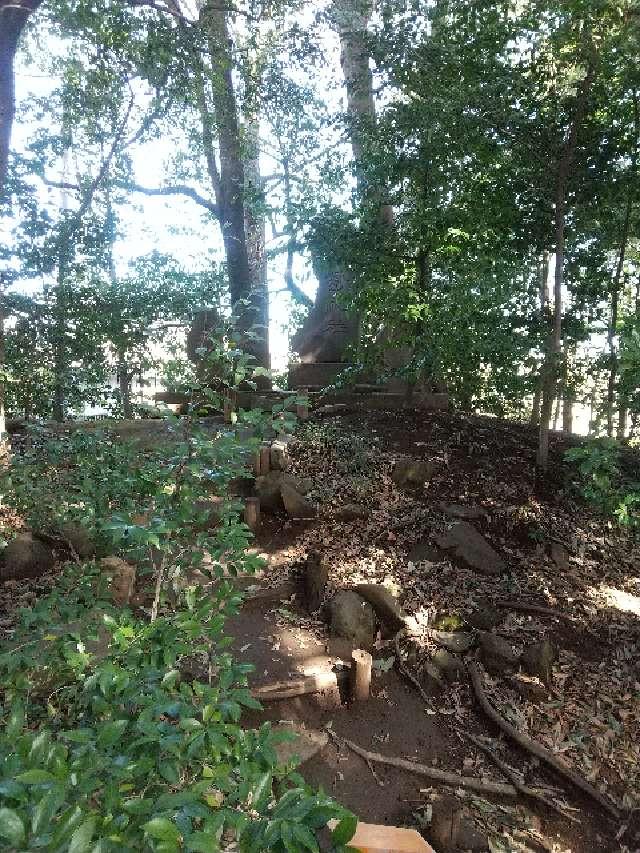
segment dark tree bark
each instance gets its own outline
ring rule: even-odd
[[[194,53],[194,61],[198,64],[199,104],[205,157],[209,176],[216,201],[216,213],[222,233],[231,299],[235,306],[239,331],[243,334],[255,325],[264,326],[260,340],[245,340],[244,347],[254,355],[259,366],[269,367],[268,327],[268,297],[265,277],[261,274],[254,276],[250,264],[246,229],[247,213],[245,198],[245,165],[241,141],[239,117],[232,75],[233,57],[226,10],[210,0],[201,7],[200,24],[207,37],[210,68],[204,67]],[[219,158],[219,169],[214,141],[214,130]],[[210,87],[206,85],[206,76],[210,76]],[[209,111],[208,94],[213,108]],[[259,237],[254,233],[257,245]]]
[[[595,64],[590,60],[586,74],[579,87],[574,113],[570,123],[569,130],[558,161],[556,172],[554,226],[555,244],[554,297],[554,309],[548,345],[543,368],[543,387],[537,459],[537,466],[545,472],[548,466],[549,428],[553,403],[556,394],[562,350],[562,289],[564,281],[565,247],[565,233],[567,206],[567,195],[581,126],[584,120],[589,95],[595,74]]]
[[[538,288],[540,312],[540,316],[543,327],[547,325],[549,321],[549,298],[548,277],[549,267],[548,254],[545,250],[540,258],[538,270]],[[530,426],[538,426],[540,422],[543,384],[543,378],[542,371],[539,371],[536,384],[530,419]]]
[[[563,365],[562,390],[562,429],[563,435],[568,436],[572,434],[573,430],[573,411],[575,403],[575,387],[571,375],[571,367],[575,358],[575,344],[570,345],[565,345],[565,357]]]
[[[0,0],[0,202],[4,197],[11,134],[15,110],[15,89],[14,66],[16,53],[21,35],[31,14],[41,5],[42,0]]]
[[[355,163],[356,177],[359,195],[366,208],[374,211],[384,225],[393,224],[393,212],[391,206],[384,203],[383,190],[378,181],[371,181],[367,167],[367,138],[375,128],[376,120],[372,75],[369,62],[370,56],[367,31],[374,5],[372,0],[334,0],[332,12],[340,40],[340,59],[346,87],[348,129]]]
[[[611,285],[611,308],[607,339],[609,355],[609,373],[607,387],[607,434],[610,438],[613,434],[615,399],[615,390],[618,372],[618,358],[615,345],[619,308],[619,301],[623,272],[629,237],[631,219],[635,197],[635,180],[638,162],[638,147],[640,143],[640,108],[637,90],[633,94],[634,126],[634,147],[631,159],[630,172],[631,180],[625,206],[620,236],[620,244],[616,267]],[[620,402],[617,432],[618,438],[624,438],[626,422],[626,403],[622,398]]]
[[[134,416],[133,408],[131,398],[131,384],[133,377],[133,372],[129,369],[124,351],[118,352],[117,367],[117,375],[120,397],[124,420],[132,420]]]

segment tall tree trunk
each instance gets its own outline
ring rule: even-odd
[[[566,385],[564,391],[563,397],[562,420],[562,431],[564,436],[570,436],[573,432],[573,412],[575,404],[575,392],[571,385]]]
[[[635,89],[633,93],[634,123],[634,147],[631,157],[630,171],[631,179],[626,201],[620,237],[620,245],[616,267],[611,286],[611,308],[607,339],[609,355],[609,372],[607,388],[607,435],[611,437],[613,432],[615,389],[618,372],[618,360],[615,343],[618,319],[620,293],[625,259],[628,243],[631,219],[635,197],[635,183],[638,161],[638,148],[640,144],[640,107],[638,93]],[[626,404],[623,399],[624,391],[621,395],[617,433],[619,439],[624,437],[626,422]]]
[[[66,304],[64,263],[61,259],[59,263],[58,279],[55,294],[53,325],[54,333],[54,353],[53,361],[54,377],[53,400],[53,419],[59,423],[64,422],[66,415],[66,386],[68,365],[66,341]]]
[[[548,252],[544,251],[540,258],[538,268],[538,291],[541,323],[543,328],[548,324],[549,300],[549,290],[548,283],[549,263]],[[529,422],[531,426],[538,426],[540,422],[543,384],[543,377],[542,370],[540,370],[537,377],[531,414]]]
[[[133,408],[131,398],[131,385],[133,374],[129,369],[126,358],[126,353],[121,350],[118,354],[117,363],[117,375],[120,398],[124,420],[132,420],[134,416]]]
[[[200,24],[207,37],[210,68],[205,67],[194,52],[195,69],[199,86],[198,96],[205,156],[209,176],[216,201],[216,214],[221,228],[230,292],[239,332],[245,335],[254,325],[262,325],[268,317],[268,296],[265,282],[256,284],[252,276],[246,236],[245,171],[237,103],[232,74],[233,64],[232,48],[227,17],[229,11],[212,0],[206,0],[200,8]],[[268,341],[264,335],[258,342],[246,336],[243,342],[244,348],[254,355],[259,366],[269,368]],[[216,159],[214,140],[214,128],[219,156],[219,169]],[[211,114],[208,104],[207,89],[213,108]],[[206,86],[206,77],[210,79],[210,86]]]
[[[616,437],[618,441],[623,442],[626,436],[628,412],[627,406],[623,402],[618,411],[618,419],[616,433]]]
[[[0,202],[4,199],[4,194],[12,127],[15,113],[15,88],[14,65],[20,37],[30,16],[41,4],[43,0],[0,0]]]
[[[42,0],[0,0],[0,206],[4,202],[12,128],[15,114],[15,58],[21,35],[31,14],[41,5]],[[5,381],[0,378],[0,445],[4,457],[8,449],[5,408]],[[5,355],[4,304],[4,281],[2,279],[0,297],[0,373],[4,373]]]
[[[269,344],[269,307],[268,274],[266,247],[266,227],[263,197],[263,184],[260,168],[260,129],[259,106],[255,97],[245,124],[245,175],[248,194],[245,205],[245,230],[250,274],[251,278],[252,302],[256,308],[256,322],[259,328],[261,351],[259,355],[255,353],[261,366],[270,367]],[[263,376],[259,384],[264,387],[270,386],[270,382]],[[259,91],[259,79],[254,82],[255,92]]]
[[[549,426],[553,402],[556,392],[562,349],[562,291],[564,280],[566,214],[568,185],[571,174],[580,128],[584,119],[589,94],[595,74],[595,66],[590,59],[586,74],[580,85],[574,114],[562,152],[557,165],[555,195],[554,228],[555,244],[554,297],[554,311],[543,371],[543,391],[537,460],[537,466],[545,472],[548,466]]]
[[[384,202],[383,188],[377,180],[372,181],[368,173],[367,139],[375,128],[376,118],[367,30],[373,10],[373,0],[333,0],[332,13],[340,39],[340,58],[346,87],[348,128],[355,164],[356,178],[359,196],[366,209],[374,211],[380,222],[386,225],[394,223],[392,207]]]
[[[0,380],[0,458],[6,459],[9,447],[8,436],[6,426],[5,395],[5,383]],[[6,348],[5,333],[5,300],[4,277],[0,274],[0,368],[3,368],[5,364]]]
[[[555,403],[555,408],[553,418],[553,430],[557,431],[559,423],[560,411],[561,404],[562,400],[562,393],[560,392],[556,398]]]

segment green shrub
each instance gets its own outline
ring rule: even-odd
[[[153,582],[146,608],[131,609],[113,606],[96,562],[68,563],[52,592],[19,613],[14,639],[0,652],[0,837],[3,849],[107,853],[111,851],[218,851],[232,838],[242,851],[318,851],[316,831],[333,818],[339,821],[333,835],[336,850],[342,850],[355,831],[355,818],[331,799],[307,787],[292,765],[279,766],[274,748],[278,739],[267,723],[256,731],[241,727],[242,708],[260,708],[247,687],[248,666],[233,662],[224,633],[225,621],[241,604],[229,577],[255,569],[260,561],[248,551],[251,534],[240,518],[240,503],[227,496],[229,482],[243,473],[245,463],[271,424],[252,412],[238,418],[253,424],[256,438],[239,440],[237,430],[223,427],[213,436],[191,416],[175,424],[174,442],[146,451],[104,432],[79,433],[38,442],[13,464],[2,482],[3,499],[35,527],[53,530],[69,519],[90,529],[106,550],[117,551],[147,571]],[[211,494],[219,496],[217,527],[201,532]],[[209,577],[205,587],[189,581],[193,568]],[[235,371],[243,382],[247,371]]]
[[[615,517],[621,525],[635,528],[640,525],[640,483],[631,481],[624,476],[620,463],[620,445],[612,438],[601,437],[587,442],[582,446],[570,449],[565,454],[565,458],[576,465],[579,477],[576,485],[581,495],[606,516]]]

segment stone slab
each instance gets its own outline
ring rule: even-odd
[[[379,392],[364,394],[346,392],[336,392],[322,395],[322,405],[343,404],[350,407],[358,407],[365,410],[384,411],[391,411],[409,409],[417,409],[423,411],[448,410],[449,402],[448,393],[421,393],[408,397],[404,394],[385,392]]]
[[[344,362],[311,362],[292,365],[289,370],[289,386],[292,388],[305,388],[312,387],[323,388],[334,383],[342,371],[352,365]]]

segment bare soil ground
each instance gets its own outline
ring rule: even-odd
[[[266,557],[266,568],[256,583],[264,589],[281,589],[280,594],[248,603],[229,625],[236,656],[255,665],[253,684],[260,685],[303,673],[329,671],[338,659],[321,613],[304,613],[294,583],[309,552],[319,552],[329,569],[328,595],[361,582],[383,584],[397,595],[412,626],[413,643],[402,642],[402,662],[427,689],[426,665],[437,647],[427,627],[436,612],[463,617],[499,610],[493,630],[517,651],[549,637],[560,649],[550,685],[536,684],[537,696],[523,695],[512,672],[480,672],[490,703],[514,726],[558,756],[616,804],[621,818],[615,821],[578,790],[500,734],[480,709],[465,674],[424,700],[398,671],[395,651],[381,636],[373,651],[375,663],[371,700],[349,707],[331,692],[270,704],[247,717],[247,725],[290,720],[318,730],[327,728],[371,751],[486,780],[508,782],[466,735],[482,737],[531,786],[540,786],[572,819],[522,799],[506,801],[436,784],[407,771],[367,762],[333,740],[301,767],[304,775],[370,822],[418,826],[439,853],[468,850],[513,851],[640,851],[640,557],[633,537],[609,524],[577,498],[562,456],[566,446],[558,435],[552,438],[550,475],[541,482],[535,475],[535,430],[492,419],[439,413],[377,412],[311,420],[302,427],[291,450],[290,473],[308,480],[309,498],[319,506],[318,519],[298,523],[281,516],[266,516],[255,546]],[[437,548],[437,538],[452,521],[450,505],[471,510],[474,525],[507,564],[499,577],[490,577],[463,567]],[[54,574],[32,581],[6,582],[0,589],[0,633],[10,638],[17,607],[29,607],[56,582]],[[432,475],[425,487],[410,492],[397,488],[391,477],[395,461],[406,456],[431,463]],[[348,522],[337,518],[344,504],[358,504],[368,510],[367,518]],[[559,616],[495,607],[503,600],[553,609]],[[640,457],[631,451],[625,461],[630,477],[640,481]],[[475,646],[462,656],[467,664],[479,655]]]
[[[435,414],[375,412],[313,421],[304,427],[292,452],[291,472],[310,481],[310,498],[319,503],[319,519],[307,523],[267,517],[257,544],[269,561],[260,584],[274,587],[295,576],[309,551],[320,551],[330,570],[329,592],[361,582],[381,583],[397,593],[419,639],[402,659],[424,685],[424,667],[435,647],[425,626],[436,611],[468,616],[506,600],[552,608],[561,618],[501,607],[496,633],[510,642],[516,652],[548,636],[560,650],[549,687],[537,683],[538,697],[523,697],[511,673],[483,673],[483,684],[491,702],[510,723],[560,757],[619,807],[622,818],[613,821],[585,796],[522,749],[508,742],[482,713],[464,675],[426,703],[394,667],[394,650],[380,641],[370,702],[348,707],[325,695],[270,704],[250,722],[292,720],[320,730],[329,724],[336,733],[371,751],[505,783],[499,771],[465,735],[479,735],[532,786],[541,786],[572,820],[522,800],[499,802],[494,798],[430,784],[428,780],[388,766],[373,765],[332,742],[302,767],[308,782],[322,785],[366,821],[419,826],[437,851],[474,850],[632,851],[640,849],[636,811],[640,804],[640,563],[631,536],[611,527],[575,497],[562,458],[565,446],[559,436],[553,437],[551,474],[542,482],[535,477],[535,431],[487,418]],[[238,655],[256,664],[255,684],[328,668],[334,663],[327,630],[319,614],[305,615],[295,594],[285,601],[247,608],[230,627]],[[487,577],[456,564],[435,548],[436,538],[452,520],[443,508],[452,504],[471,508],[478,517],[472,522],[506,562],[507,570],[500,577]],[[423,490],[406,493],[391,482],[392,466],[401,455],[432,462],[435,472]],[[368,508],[367,520],[339,522],[335,511],[351,502]],[[476,659],[473,648],[465,660]],[[627,464],[638,464],[632,453]]]

